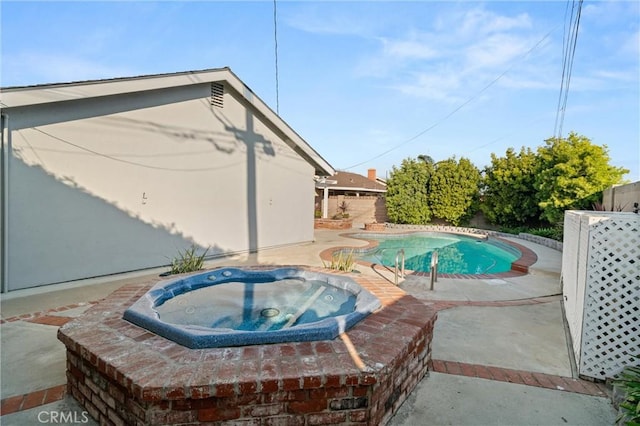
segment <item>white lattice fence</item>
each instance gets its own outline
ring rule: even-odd
[[[640,233],[638,214],[615,216],[597,223],[591,226],[588,263],[587,289],[583,327],[583,345],[580,366],[580,374],[601,379],[616,373],[625,365],[638,363],[632,357],[640,355]]]
[[[567,253],[566,244],[563,260],[564,293],[566,297],[567,318],[571,330],[580,375],[597,379],[612,377],[625,365],[637,365],[640,352],[640,216],[632,213],[568,212],[565,222],[565,241],[568,231],[574,235],[571,253]]]

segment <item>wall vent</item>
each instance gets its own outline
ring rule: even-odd
[[[210,104],[219,108],[223,108],[224,93],[224,88],[223,84],[214,82],[211,85],[211,89]]]

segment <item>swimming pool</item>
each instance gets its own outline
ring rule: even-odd
[[[405,267],[410,270],[421,272],[430,272],[431,257],[434,251],[438,251],[438,272],[448,274],[493,274],[510,271],[512,263],[523,254],[516,248],[493,239],[481,238],[458,234],[427,232],[395,235],[383,234],[358,234],[352,236],[375,241],[379,244],[375,248],[362,250],[355,253],[358,260],[385,265],[390,267],[394,266],[398,250],[403,249],[405,253]]]

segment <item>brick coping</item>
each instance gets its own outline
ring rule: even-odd
[[[43,311],[41,311],[3,318],[0,318],[0,325],[7,323],[19,321],[37,322],[43,317],[47,317],[52,318],[57,316],[50,314],[62,312],[82,307],[89,307],[94,305],[98,303],[98,301],[90,301],[88,302],[84,302],[72,304],[50,309]],[[48,325],[57,325],[55,324],[46,324],[46,322],[39,322]]]
[[[486,379],[495,381],[511,383],[548,389],[601,397],[608,397],[608,390],[605,384],[593,382],[585,380],[536,372],[532,372],[485,365],[466,363],[433,359],[431,371],[447,374]]]
[[[2,399],[0,409],[0,415],[6,415],[34,408],[61,400],[66,396],[66,384],[57,386],[28,393],[23,395],[19,395]]]
[[[527,275],[530,266],[537,262],[537,255],[530,249],[518,243],[500,237],[492,236],[497,240],[504,244],[514,247],[520,251],[521,256],[512,263],[510,271],[492,274],[460,274],[438,273],[438,277],[456,279],[500,279],[517,277]],[[359,247],[349,246],[339,246],[333,247],[323,250],[320,254],[321,259],[326,262],[331,262],[333,253],[344,250],[363,251],[375,248],[379,245],[378,241],[368,239],[362,235],[364,232],[352,233],[341,234],[341,236],[355,239],[367,241],[368,245]],[[441,233],[455,233],[448,231],[442,231],[416,230],[418,231],[394,232],[387,232],[388,235],[398,236],[432,232]],[[409,275],[430,277],[430,272],[425,272],[406,270],[405,273]],[[355,263],[368,267],[372,267],[375,263],[359,260]],[[458,234],[477,237],[477,234],[458,232]],[[385,233],[377,231],[372,233],[378,234]]]
[[[535,372],[509,369],[500,367],[432,359],[429,369],[434,372],[486,379],[562,391],[601,397],[608,397],[609,390],[605,384],[586,380]],[[54,387],[2,399],[0,407],[0,416],[26,410],[61,400],[65,398],[67,385],[63,384]],[[462,306],[499,307],[545,303],[562,300],[560,295],[554,295],[541,297],[503,301],[433,301],[432,306],[436,311]],[[18,317],[14,320],[6,319],[3,323],[23,320],[28,321],[33,318],[46,318],[48,313],[66,311],[80,306],[70,305],[68,306],[30,314],[24,318]],[[68,321],[73,318],[63,317]],[[57,324],[45,324],[57,326]]]

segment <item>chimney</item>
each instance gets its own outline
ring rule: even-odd
[[[376,169],[368,169],[368,179],[371,180],[375,182],[376,180]]]

